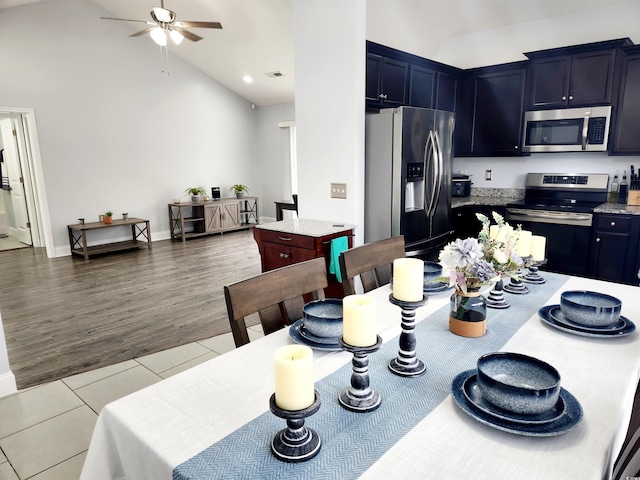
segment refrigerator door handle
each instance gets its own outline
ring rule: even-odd
[[[435,152],[437,159],[437,179],[434,194],[435,197],[433,205],[433,212],[430,212],[430,215],[435,214],[436,207],[440,200],[440,196],[441,194],[444,170],[444,166],[443,153],[438,133],[437,131],[434,131],[435,147]]]
[[[433,129],[430,130],[425,147],[425,164],[424,169],[425,181],[424,185],[425,195],[425,203],[428,192],[427,191],[429,183],[427,177],[431,164],[433,163],[433,177],[430,185],[434,185],[437,181],[438,170],[436,149],[437,147]],[[429,199],[429,204],[425,209],[428,217],[430,217],[435,204],[435,190],[432,188]]]

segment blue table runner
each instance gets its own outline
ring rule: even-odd
[[[529,285],[531,292],[527,295],[505,295],[512,307],[503,310],[487,309],[487,334],[479,338],[466,338],[455,335],[448,331],[449,304],[443,307],[416,325],[417,356],[428,367],[425,375],[415,378],[404,378],[392,374],[387,367],[389,361],[397,356],[398,337],[385,343],[380,350],[369,356],[370,386],[381,394],[382,405],[374,412],[362,413],[349,412],[338,404],[337,394],[350,385],[352,366],[350,362],[315,384],[323,403],[316,414],[306,419],[305,425],[317,431],[322,441],[321,450],[315,458],[302,463],[290,464],[278,460],[271,454],[270,443],[273,436],[286,426],[285,420],[278,418],[268,411],[173,469],[173,480],[236,479],[258,478],[263,479],[352,479],[360,475],[444,400],[451,392],[451,381],[461,371],[475,368],[477,359],[483,354],[499,350],[532,315],[568,280],[567,276],[543,272],[547,283],[542,285]]]

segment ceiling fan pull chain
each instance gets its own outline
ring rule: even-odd
[[[168,75],[170,74],[169,71],[168,50],[166,45],[164,46],[160,46],[161,68],[162,73],[166,73]]]

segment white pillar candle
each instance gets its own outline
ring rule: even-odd
[[[313,372],[313,353],[310,347],[302,345],[287,345],[276,350],[274,354],[275,384],[275,402],[277,406],[285,410],[300,410],[308,407],[314,403],[315,398]]]
[[[491,225],[489,228],[489,238],[490,240],[494,240],[497,238],[499,230],[500,227],[497,225]]]
[[[499,228],[496,240],[500,242],[505,242],[507,238],[513,231],[513,227],[507,224],[505,224]]]
[[[516,252],[521,258],[528,257],[531,253],[530,254],[531,248],[531,244],[532,232],[530,231],[521,230],[518,234],[516,246]]]
[[[393,296],[398,300],[412,302],[423,300],[424,270],[424,263],[421,259],[404,258],[394,259],[393,266]]]
[[[376,344],[377,340],[376,304],[374,299],[365,295],[350,295],[343,298],[343,341],[349,345],[361,347],[367,347]]]
[[[546,237],[540,236],[532,235],[531,240],[531,255],[534,261],[541,261],[545,259]]]

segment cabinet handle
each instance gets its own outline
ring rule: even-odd
[[[612,221],[610,225],[613,227],[616,225],[614,221]]]
[[[600,242],[600,238],[596,238],[596,242],[600,243],[598,242]]]
[[[574,99],[575,98],[571,95],[570,94],[569,99],[570,101]]]
[[[567,100],[567,97],[566,96],[562,96],[562,100],[565,101]]]
[[[289,258],[289,254],[284,253],[280,253],[280,258],[287,259],[285,258]]]
[[[290,237],[285,237],[279,236],[279,239],[283,241],[290,241],[293,239]]]
[[[387,99],[387,95],[385,94],[379,94],[379,98],[383,99]]]

